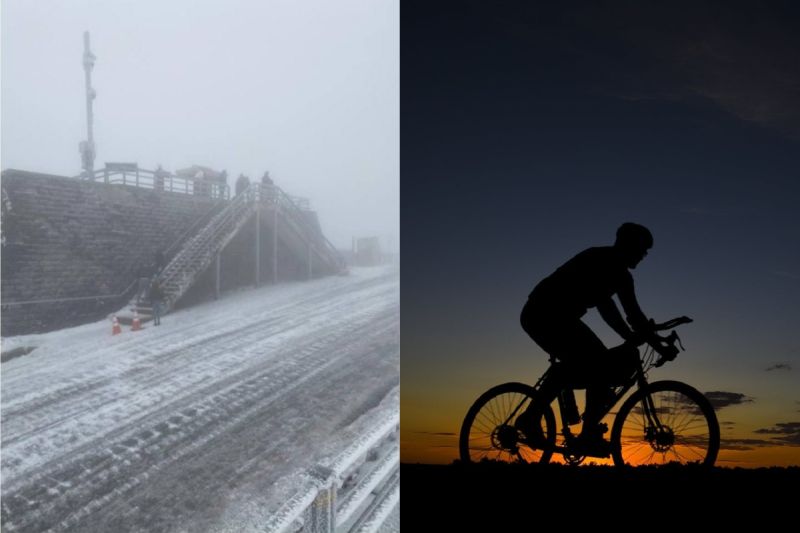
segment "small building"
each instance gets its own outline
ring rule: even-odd
[[[224,171],[219,171],[206,167],[198,165],[193,165],[183,169],[176,170],[175,175],[192,181],[194,194],[198,196],[225,197],[224,192],[227,187],[227,173]]]
[[[355,264],[359,266],[375,266],[383,263],[383,255],[381,249],[379,237],[366,237],[354,239],[354,247],[353,254]]]

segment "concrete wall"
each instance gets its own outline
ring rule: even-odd
[[[2,172],[3,205],[2,228],[2,336],[47,331],[98,319],[125,304],[129,296],[115,297],[129,286],[139,273],[150,269],[156,252],[172,245],[201,217],[208,214],[215,204],[208,198],[91,182],[70,178],[13,170]],[[70,298],[100,295],[108,297],[83,301],[58,303],[14,305],[21,301]]]
[[[84,181],[76,179],[7,169],[2,175],[3,203],[2,232],[2,336],[48,331],[97,320],[123,307],[134,293],[123,293],[139,275],[150,275],[155,254],[187,238],[224,204],[199,196]],[[324,238],[315,212],[304,212],[310,233],[300,237],[279,217],[277,247],[277,281],[308,279],[308,238],[316,245]],[[222,251],[220,286],[222,291],[255,285],[255,215]],[[270,206],[262,206],[260,220],[260,284],[273,282],[274,214]],[[214,298],[216,291],[216,272],[213,264],[177,303],[179,308]],[[312,277],[332,274],[337,270],[315,258],[312,262]],[[63,299],[87,296],[84,300],[19,304],[24,301]]]

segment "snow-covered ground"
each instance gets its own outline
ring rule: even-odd
[[[20,346],[37,346],[33,353],[2,363],[2,531],[255,531],[290,496],[307,468],[336,456],[386,414],[399,410],[399,276],[396,267],[352,270],[351,275],[240,291],[213,302],[164,316],[162,325],[111,337],[111,323],[105,321],[45,334],[3,339],[3,351]]]

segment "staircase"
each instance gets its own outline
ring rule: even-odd
[[[193,284],[200,275],[208,268],[215,257],[237,233],[255,211],[254,192],[249,189],[234,198],[221,210],[212,216],[196,234],[186,240],[181,248],[156,277],[164,293],[162,314],[168,312],[178,300]],[[132,322],[134,312],[139,314],[139,318],[143,322],[152,318],[152,309],[148,300],[141,301],[139,292],[131,301],[128,306],[132,314],[119,314],[119,323],[128,324]]]
[[[212,263],[215,258],[234,237],[260,206],[277,210],[278,217],[279,238],[287,244],[297,256],[311,259],[314,273],[330,274],[343,272],[346,268],[344,260],[332,244],[324,237],[319,228],[310,222],[306,212],[277,186],[263,187],[255,182],[234,198],[221,210],[212,216],[201,230],[185,241],[182,247],[156,277],[165,295],[162,314],[168,312]],[[132,321],[134,312],[138,313],[142,322],[152,319],[152,309],[147,301],[141,301],[138,293],[129,304],[131,314],[121,314],[117,317],[121,323],[129,325]]]
[[[259,189],[257,195],[261,202],[272,205],[283,216],[278,220],[279,228],[287,227],[292,237],[283,236],[283,240],[301,257],[310,252],[317,272],[321,271],[326,273],[337,274],[346,270],[345,261],[341,255],[319,229],[309,221],[305,211],[298,206],[286,193],[279,188],[274,186],[261,187],[256,185]]]
[[[208,268],[215,257],[230,241],[255,211],[254,192],[249,188],[241,194],[233,198],[223,210],[211,218],[208,224],[193,237],[189,239],[183,247],[161,272],[157,279],[165,294],[166,311],[171,309],[175,303],[192,285],[199,276]]]

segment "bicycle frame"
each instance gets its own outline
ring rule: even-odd
[[[553,449],[554,452],[567,456],[572,453],[568,446],[574,436],[570,430],[570,422],[568,418],[568,411],[564,398],[564,393],[574,394],[574,390],[579,387],[573,387],[564,379],[557,378],[557,386],[553,388],[558,391],[556,397],[558,403],[561,422],[561,430],[556,432],[564,436],[566,443],[565,447],[556,445]],[[601,419],[609,414],[614,407],[618,405],[633,387],[646,390],[648,384],[647,377],[642,357],[640,356],[633,374],[622,385],[615,387],[614,396],[603,409]],[[648,392],[644,397],[643,408],[648,427],[660,429],[661,425],[651,396]],[[538,394],[546,380],[553,379],[554,368],[561,363],[552,362],[551,366],[546,370],[533,387]],[[525,402],[524,400],[512,413],[512,419]],[[531,401],[536,401],[532,397]]]

